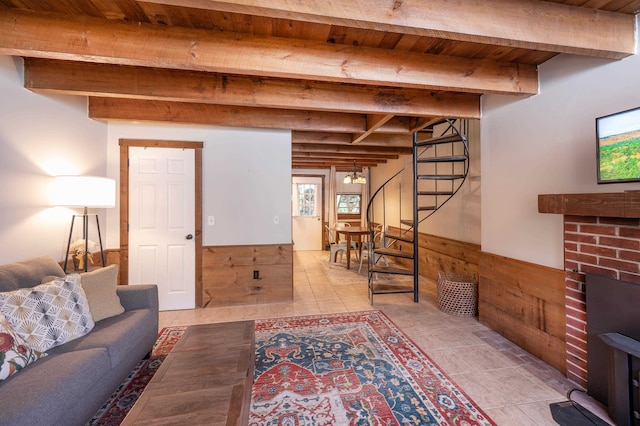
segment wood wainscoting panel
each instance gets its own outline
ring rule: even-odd
[[[421,275],[436,280],[438,272],[455,273],[478,276],[478,268],[480,253],[480,245],[427,234],[419,233],[419,266]]]
[[[289,302],[293,301],[293,244],[275,244],[273,245],[213,246],[204,247],[202,260],[203,268],[203,307],[212,307],[262,303]],[[254,279],[254,271],[258,271],[259,279]]]
[[[479,266],[479,321],[566,375],[565,275],[564,271],[487,253],[481,251]]]
[[[438,272],[457,273],[478,276],[478,267],[481,248],[478,244],[455,240],[447,238],[423,233],[419,233],[419,269],[420,275],[431,279],[436,280]],[[413,249],[412,244],[403,242],[397,242],[394,247],[410,253]],[[399,259],[394,260],[406,266],[404,267],[410,267],[410,261]],[[400,229],[393,227],[388,227],[391,232],[398,233]]]

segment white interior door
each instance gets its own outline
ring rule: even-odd
[[[292,226],[293,250],[297,251],[318,250],[322,250],[322,196],[323,192],[322,183],[322,178],[318,177],[302,177],[294,176],[292,179]]]
[[[189,309],[195,308],[195,177],[195,155],[193,149],[129,147],[130,162],[129,171],[129,284],[158,284],[160,310]]]

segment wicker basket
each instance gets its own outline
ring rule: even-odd
[[[442,311],[449,314],[459,316],[475,316],[477,312],[478,284],[475,276],[452,273],[445,273],[439,272],[437,278],[437,298],[438,308]]]

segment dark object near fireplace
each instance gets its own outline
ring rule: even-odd
[[[562,401],[564,402],[551,403],[550,408],[553,420],[559,425],[564,426],[606,426],[610,425],[574,401]]]
[[[638,418],[640,408],[638,390],[638,374],[640,367],[640,285],[591,274],[586,274],[587,339],[587,368],[588,394],[607,406],[610,415],[617,425],[640,425]]]

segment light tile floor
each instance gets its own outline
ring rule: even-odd
[[[373,307],[367,297],[367,283],[366,272],[357,275],[358,264],[347,270],[344,263],[328,267],[328,252],[294,252],[294,299],[292,303],[282,303],[160,312],[160,327],[214,322],[331,313],[377,309],[382,311],[410,338],[474,401],[499,425],[556,425],[550,413],[549,403],[567,400],[567,392],[575,386],[558,371],[518,347],[478,322],[475,318],[452,316],[439,311],[436,305],[436,286],[433,280],[421,279],[420,303],[414,303],[411,294],[376,295]],[[572,398],[593,412],[609,421],[603,408],[580,392],[572,392]]]

